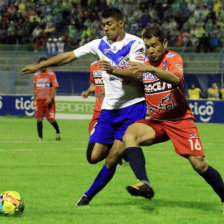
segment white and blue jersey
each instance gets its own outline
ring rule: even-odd
[[[145,46],[143,41],[138,37],[126,33],[124,38],[122,41],[116,42],[110,41],[106,36],[101,39],[97,39],[90,42],[75,50],[74,51],[75,56],[78,58],[86,54],[91,53],[98,55],[101,60],[105,60],[110,62],[112,66],[116,66],[122,69],[128,67],[128,62],[131,61],[144,62],[145,52]],[[102,75],[104,81],[105,89],[105,98],[101,109],[118,109],[126,107],[134,104],[144,100],[144,96],[140,90],[136,87],[129,85],[125,84],[117,77],[107,73],[103,70]]]
[[[107,73],[106,71],[102,71],[102,76],[104,83],[105,93],[105,97],[103,102],[102,109],[98,122],[91,134],[89,142],[94,142],[108,144],[112,144],[114,139],[119,139],[121,140],[128,126],[136,121],[144,118],[146,111],[145,100],[144,95],[137,86],[125,84],[120,78]],[[122,41],[116,42],[110,41],[106,36],[101,39],[97,39],[90,42],[75,50],[74,51],[75,56],[78,58],[86,54],[91,53],[96,54],[102,60],[109,61],[112,66],[115,66],[121,69],[128,68],[128,62],[131,61],[140,62],[144,63],[145,53],[145,46],[143,41],[138,37],[126,33],[124,38]]]

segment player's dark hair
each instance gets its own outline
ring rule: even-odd
[[[38,64],[39,63],[42,61],[46,61],[48,59],[46,57],[42,57],[38,60]]]
[[[115,18],[118,22],[120,20],[124,20],[122,12],[118,9],[113,7],[108,7],[110,8],[106,8],[102,13],[102,18],[107,18],[111,17]]]
[[[164,33],[160,27],[156,26],[152,26],[152,27],[147,28],[143,35],[143,39],[149,39],[153,37],[158,37],[161,42],[162,42],[166,39]]]

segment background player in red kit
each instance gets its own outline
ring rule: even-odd
[[[100,68],[99,67],[99,63],[98,65],[99,60],[97,60],[90,64],[90,84],[89,88],[85,91],[82,92],[82,96],[83,98],[87,98],[89,94],[95,92],[95,101],[94,112],[91,120],[89,124],[89,133],[91,132],[97,121],[99,117],[103,101],[104,97],[104,85]]]
[[[58,125],[55,119],[55,97],[56,91],[59,86],[56,77],[55,73],[52,70],[48,69],[41,69],[41,70],[35,73],[34,76],[34,93],[33,106],[36,107],[35,112],[35,117],[37,120],[37,126],[38,134],[41,141],[43,139],[43,135],[42,131],[43,127],[43,123],[42,123],[44,115],[46,115],[47,120],[52,124],[56,131],[56,140],[60,140],[61,139],[60,132]],[[40,58],[38,62],[46,61],[48,59],[44,58]]]
[[[126,150],[131,148],[140,149],[140,145],[150,145],[163,142],[170,139],[173,143],[176,153],[188,159],[195,171],[204,178],[206,182],[210,185],[220,198],[223,205],[223,213],[224,211],[224,184],[219,172],[209,165],[205,157],[198,132],[194,122],[194,117],[186,100],[184,94],[184,83],[183,64],[181,56],[174,52],[168,50],[168,41],[165,39],[163,31],[158,27],[153,27],[145,32],[143,37],[149,58],[145,64],[134,62],[130,62],[133,73],[118,75],[123,78],[125,77],[137,79],[141,79],[144,85],[145,95],[150,116],[150,119],[144,119],[136,122],[128,127],[123,138],[125,144]],[[106,161],[106,167],[111,170],[116,163],[117,158],[125,151],[121,148],[109,154]],[[127,187],[128,192],[135,196],[141,196],[141,192],[147,188],[144,182],[137,185]],[[110,64],[104,61],[100,61],[100,68],[116,76],[113,68]]]

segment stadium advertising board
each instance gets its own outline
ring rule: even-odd
[[[95,97],[91,96],[86,99],[78,96],[56,96],[56,119],[91,119],[94,108]],[[224,123],[224,100],[188,100],[191,109],[195,117],[196,122],[205,123]],[[12,115],[13,116],[26,116],[30,117],[34,116],[33,100],[33,96],[23,95],[0,95],[0,116]]]

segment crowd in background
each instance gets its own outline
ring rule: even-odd
[[[220,99],[224,100],[224,82],[221,87],[220,89],[216,81],[213,81],[210,87],[208,88],[206,93],[201,90],[201,89],[197,87],[195,83],[191,83],[191,85],[189,89],[188,90],[188,98],[194,100],[203,99],[216,100]]]
[[[100,38],[104,35],[101,25],[100,18],[102,11],[108,6],[112,6],[121,9],[124,15],[126,24],[125,30],[130,33],[141,37],[142,33],[151,25],[159,23],[165,32],[166,37],[169,41],[169,45],[178,47],[187,46],[193,47],[196,52],[213,52],[218,47],[224,47],[224,3],[220,0],[122,0],[26,0],[10,0],[8,1],[0,1],[0,43],[4,43],[13,44],[17,42],[21,44],[33,43],[34,49],[36,51],[47,49],[47,46],[56,46],[55,51],[58,43],[63,43],[64,48],[74,48],[84,44],[96,38]]]

